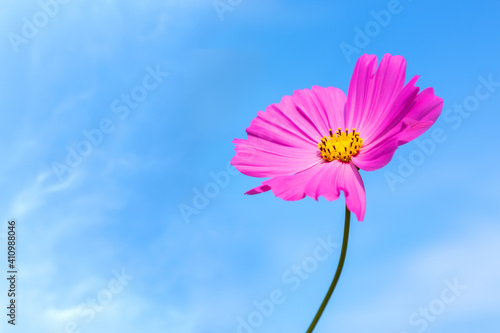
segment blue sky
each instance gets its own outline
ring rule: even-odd
[[[344,200],[284,202],[270,193],[247,197],[242,194],[262,181],[236,173],[227,166],[234,153],[233,138],[246,138],[245,129],[258,112],[291,92],[316,85],[335,86],[346,92],[356,59],[362,54],[402,54],[408,61],[407,78],[420,74],[419,87],[432,87],[444,101],[443,113],[435,125],[417,141],[400,147],[391,163],[379,171],[362,173],[367,194],[367,214],[362,224],[354,218],[345,268],[338,287],[315,332],[499,332],[500,269],[498,263],[500,229],[497,127],[500,122],[500,59],[498,15],[500,4],[488,0],[479,5],[464,1],[325,1],[173,0],[136,2],[109,0],[92,3],[77,1],[4,1],[0,17],[0,124],[2,160],[0,167],[0,243],[5,244],[8,218],[18,219],[18,317],[15,329],[1,319],[1,332],[124,332],[225,333],[305,332],[321,301],[336,269],[342,236]],[[6,280],[0,284],[1,304],[8,304]],[[7,271],[5,252],[1,266]],[[210,198],[199,199],[206,190]]]

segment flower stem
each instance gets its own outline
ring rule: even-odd
[[[334,278],[326,295],[307,332],[307,333],[311,333],[314,329],[322,314],[335,288],[341,274],[343,267],[346,255],[348,242],[350,223],[350,217],[351,213],[346,205],[344,233],[342,247],[339,262]]]

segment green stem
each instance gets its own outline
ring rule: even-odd
[[[346,205],[345,220],[344,233],[342,246],[340,258],[339,262],[334,278],[326,295],[307,332],[307,333],[311,333],[314,329],[322,314],[327,305],[328,302],[335,288],[341,274],[343,267],[346,255],[348,242],[350,222],[350,216],[351,212],[349,210]]]

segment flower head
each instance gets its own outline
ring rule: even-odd
[[[357,60],[347,96],[337,88],[315,86],[311,89],[297,90],[290,96],[284,96],[280,103],[269,105],[265,112],[260,111],[247,129],[248,139],[235,139],[236,154],[231,162],[241,173],[256,177],[272,177],[245,194],[257,194],[271,190],[276,196],[285,200],[298,200],[308,196],[317,200],[321,195],[330,201],[338,199],[342,190],[344,192],[348,209],[355,213],[359,221],[363,221],[366,208],[365,186],[358,170],[373,171],[385,166],[391,159],[397,148],[424,133],[436,120],[441,112],[443,104],[442,99],[434,95],[434,89],[428,88],[419,93],[419,87],[415,86],[418,76],[413,77],[405,86],[406,61],[403,57],[386,54],[377,69],[377,58],[373,55],[364,55]]]

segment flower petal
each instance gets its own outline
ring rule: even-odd
[[[330,163],[321,162],[310,168],[293,175],[280,176],[264,181],[261,185],[270,187],[274,194],[280,198],[289,201],[294,201],[302,199],[307,195],[317,200],[319,196],[323,196],[330,201],[338,199],[340,193],[336,187],[337,174],[340,169],[340,162],[334,161]]]
[[[249,140],[235,139],[233,142],[237,144],[235,148],[236,154],[231,161],[231,164],[244,174],[255,177],[272,177],[282,175],[290,175],[310,167],[318,163],[322,159],[318,155],[317,146],[312,146],[308,149],[301,147],[291,147],[274,144],[265,140],[249,142]]]
[[[368,135],[367,143],[369,144],[379,139],[385,135],[391,136],[394,132],[395,129],[400,129],[402,121],[410,109],[418,93],[419,89],[415,84],[419,77],[415,75],[400,92],[392,102],[387,112],[380,116],[377,123]]]
[[[419,93],[419,87],[415,86],[418,76],[413,77],[403,88],[406,63],[403,57],[386,54],[382,60],[378,69],[373,73],[376,63],[376,57],[365,55],[358,60],[351,82],[346,107],[346,115],[348,126],[356,128],[364,142],[361,150],[352,160],[355,165],[364,170],[371,171],[381,168],[389,162],[398,146],[407,143],[425,132],[436,120],[442,110],[442,99],[434,95],[433,89],[429,88]]]
[[[346,98],[347,98],[343,91],[337,88],[331,87],[326,88],[318,86],[313,86],[311,90],[307,89],[295,91],[292,97],[297,105],[302,110],[306,110],[310,120],[314,123],[320,135],[319,139],[328,134],[330,129],[335,130],[340,127],[342,128],[345,126],[344,113]]]
[[[357,156],[353,157],[353,162],[360,168],[367,171],[372,171],[383,167],[389,162],[398,146],[405,144],[423,134],[436,120],[440,114],[443,106],[443,100],[435,95],[432,88],[425,89],[413,98],[411,90],[416,79],[414,77],[403,90],[393,106],[392,117],[387,117],[381,125],[381,131],[377,133],[378,137],[374,141],[370,142],[360,150]]]
[[[248,140],[236,139],[236,155],[231,162],[239,171],[250,176],[261,177],[270,177],[294,174],[310,167],[322,160],[317,145],[323,136],[327,135],[334,122],[336,127],[343,125],[343,116],[346,97],[344,93],[338,89],[333,87],[325,88],[315,86],[311,89],[298,90],[291,96],[285,96],[280,103],[271,105],[264,112],[260,111],[247,130]]]
[[[419,77],[414,77],[403,89],[392,105],[391,110],[386,116],[385,119],[381,119],[378,129],[373,132],[376,135],[374,139],[365,141],[363,146],[357,155],[352,158],[353,163],[360,168],[366,171],[373,171],[383,167],[391,160],[398,146],[398,136],[403,126],[402,119],[411,107],[419,88],[413,85]]]
[[[350,129],[354,128],[358,131],[365,142],[371,141],[374,133],[380,122],[388,114],[393,103],[404,86],[405,76],[406,62],[403,57],[385,54],[377,70],[376,71],[377,59],[375,55],[363,55],[357,61],[349,87],[346,106],[346,127]]]
[[[352,162],[358,167],[363,170],[368,171],[373,171],[381,168],[390,162],[395,152],[398,147],[398,138],[393,136],[394,137],[388,137],[384,140],[372,145],[368,148],[363,147],[356,156],[352,156]]]
[[[267,185],[261,185],[257,187],[246,192],[245,194],[250,195],[254,195],[266,192],[272,189]]]
[[[406,116],[403,120],[404,128],[403,132],[399,137],[399,146],[413,140],[425,132],[429,127],[433,125],[441,113],[443,106],[443,100],[439,97],[435,96],[433,88],[428,88],[417,95],[414,102]]]
[[[346,198],[346,204],[349,209],[356,214],[359,221],[363,221],[366,207],[366,200],[363,182],[359,173],[355,165],[351,163],[344,163],[336,161],[319,163],[308,169],[294,175],[286,176],[280,176],[264,181],[262,185],[247,192],[247,194],[258,194],[270,190],[278,197],[285,200],[292,201],[303,199],[306,195],[316,200],[321,196],[330,201],[338,199],[340,195],[340,191],[344,191]]]
[[[356,215],[358,221],[363,221],[365,216],[366,208],[366,197],[364,185],[363,181],[359,172],[356,167],[353,163],[346,164],[344,163],[343,185],[340,187],[344,192],[346,199],[346,204],[348,209]]]

